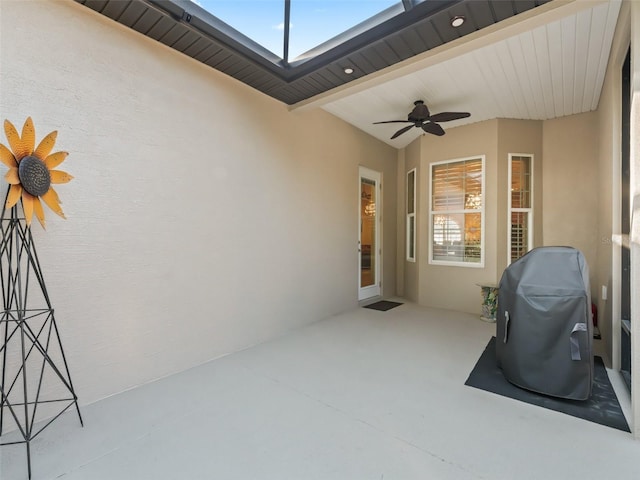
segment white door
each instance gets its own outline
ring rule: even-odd
[[[381,190],[380,173],[360,166],[359,175],[359,228],[358,251],[359,272],[358,276],[359,288],[358,300],[362,300],[380,295],[381,291],[381,226]]]

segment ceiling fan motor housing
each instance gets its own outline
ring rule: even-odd
[[[421,99],[414,102],[415,107],[408,116],[408,121],[415,122],[421,122],[426,120],[430,117],[430,113],[428,108]]]

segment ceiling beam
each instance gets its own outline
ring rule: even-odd
[[[283,57],[284,65],[287,66],[289,65],[289,50],[290,28],[290,0],[284,0],[284,18],[283,53]]]

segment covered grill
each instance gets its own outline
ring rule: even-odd
[[[590,397],[593,379],[593,362],[592,347],[593,330],[588,266],[581,251],[570,247],[540,247],[531,251],[505,269],[500,282],[498,296],[496,357],[505,377],[508,381],[520,387],[540,393],[568,399],[585,400]]]

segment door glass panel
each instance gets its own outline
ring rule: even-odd
[[[376,281],[375,275],[376,269],[376,222],[376,182],[365,178],[361,178],[361,244],[360,248],[361,283],[361,287],[365,287],[374,285]]]

